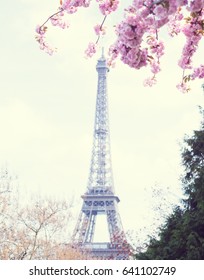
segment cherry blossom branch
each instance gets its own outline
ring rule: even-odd
[[[173,37],[181,32],[186,36],[186,41],[179,61],[179,65],[183,70],[188,69],[193,72],[187,76],[183,73],[182,82],[178,88],[182,91],[188,89],[185,83],[196,78],[202,78],[204,75],[204,64],[194,69],[192,66],[192,59],[198,47],[198,44],[202,36],[204,36],[204,7],[203,0],[187,1],[183,0],[133,0],[132,5],[126,8],[124,17],[120,23],[115,27],[117,36],[116,41],[109,47],[108,65],[114,65],[116,58],[120,58],[121,61],[131,67],[138,70],[144,67],[149,66],[153,76],[147,84],[150,86],[156,82],[156,75],[160,70],[160,58],[164,53],[164,44],[159,39],[159,30],[165,25],[169,24],[169,35]],[[40,26],[36,29],[37,34],[36,38],[41,48],[51,55],[54,51],[45,41],[45,34],[47,30],[46,23],[50,20],[53,25],[64,28],[69,26],[61,20],[65,11],[69,14],[75,13],[79,7],[89,7],[91,0],[60,0],[61,7],[60,10],[52,15]],[[94,28],[97,35],[96,43],[89,43],[87,50],[85,51],[86,55],[90,57],[96,52],[96,48],[101,36],[105,31],[104,24],[108,15],[118,9],[119,0],[97,0],[100,11],[104,16],[102,23]],[[189,14],[186,23],[184,20],[183,13]]]
[[[107,17],[107,15],[104,16],[106,17],[104,17],[102,22],[99,28],[101,32],[102,30],[102,29]],[[96,44],[98,44],[101,34],[99,31],[98,37],[95,43]]]
[[[183,28],[183,32],[186,37],[186,42],[183,49],[181,58],[179,61],[179,65],[184,71],[183,70],[183,75],[181,83],[177,86],[183,93],[188,92],[190,89],[188,85],[187,84],[190,80],[194,80],[196,78],[203,78],[204,73],[203,72],[203,66],[201,65],[200,67],[196,68],[193,69],[192,61],[193,56],[197,50],[198,49],[198,45],[201,39],[204,34],[204,30],[203,32],[204,27],[203,23],[204,21],[202,17],[202,12],[201,10],[195,13],[191,13],[191,16],[186,18],[186,24],[184,30]],[[185,75],[185,70],[188,70],[187,69],[191,70],[194,69],[191,74]]]
[[[47,18],[47,20],[39,27],[40,29],[50,20],[55,16],[59,14],[65,10],[63,8],[59,8],[60,10],[56,12]]]
[[[98,36],[95,43],[90,42],[88,45],[87,49],[85,51],[86,58],[91,57],[95,54],[97,49],[97,45],[100,39],[101,35],[101,34],[105,33],[105,29],[104,31],[103,26],[106,20],[107,16],[108,15],[105,15],[101,24],[100,25],[96,25],[94,28],[96,35],[98,35]]]

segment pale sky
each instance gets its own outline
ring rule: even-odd
[[[1,9],[0,28],[1,47],[0,58],[1,63],[0,72],[0,127],[1,131],[0,146],[0,166],[7,166],[10,171],[18,176],[21,188],[27,195],[34,192],[69,199],[74,197],[76,218],[83,202],[80,197],[86,190],[89,172],[93,135],[97,80],[97,73],[95,68],[100,51],[93,58],[88,60],[84,58],[84,53],[89,41],[95,41],[95,36],[92,27],[101,21],[102,17],[95,9],[85,9],[74,15],[70,16],[71,27],[64,31],[50,27],[49,39],[51,44],[58,48],[58,52],[51,57],[40,50],[34,38],[36,25],[43,22],[51,14],[55,11],[58,1],[41,0],[14,0],[5,2]],[[182,49],[183,38],[169,39],[165,36],[168,41],[165,57],[161,61],[163,70],[158,79],[158,84],[151,88],[143,87],[143,81],[149,74],[148,70],[136,71],[118,61],[117,66],[109,72],[108,85],[110,127],[113,171],[115,188],[116,193],[120,198],[119,210],[125,230],[136,230],[149,225],[149,219],[152,215],[150,210],[152,202],[150,192],[151,188],[156,185],[169,190],[169,201],[181,195],[181,186],[179,179],[181,172],[179,143],[182,143],[183,137],[199,127],[200,117],[197,105],[203,105],[204,96],[201,87],[202,81],[195,82],[191,85],[192,91],[188,94],[182,94],[176,89],[176,85],[180,80],[183,72],[177,66],[177,61]],[[106,49],[109,42],[114,42],[114,33],[110,27],[118,18],[114,16],[106,21],[111,32],[103,40]],[[196,55],[197,62],[201,62],[201,51]]]

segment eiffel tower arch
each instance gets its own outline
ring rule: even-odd
[[[98,82],[96,104],[95,122],[94,129],[94,137],[90,169],[87,189],[84,195],[82,195],[83,203],[72,237],[72,243],[77,245],[82,251],[86,250],[99,259],[129,259],[130,247],[126,239],[118,209],[119,198],[115,195],[112,170],[110,144],[109,120],[108,113],[107,86],[107,74],[109,70],[103,52],[101,57],[98,61],[96,67],[98,74]],[[94,236],[98,215],[105,215],[107,223],[109,236],[109,242],[94,242]]]

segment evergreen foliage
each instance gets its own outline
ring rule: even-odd
[[[203,117],[200,130],[194,131],[193,136],[184,138],[184,143],[182,151],[182,161],[185,168],[185,173],[182,179],[185,197],[186,197],[183,201],[183,207],[177,206],[172,213],[167,219],[165,224],[161,228],[158,240],[152,238],[146,251],[136,255],[136,259],[151,260],[199,260],[204,259],[204,119]]]

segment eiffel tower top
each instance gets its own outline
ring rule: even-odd
[[[104,60],[105,59],[104,52],[104,47],[102,47],[102,54],[100,60]]]
[[[104,55],[104,48],[102,48],[102,52],[101,56],[98,60],[96,67],[97,71],[100,72],[98,70],[102,68],[106,69],[106,71],[109,71],[109,69],[107,65],[106,59]]]

